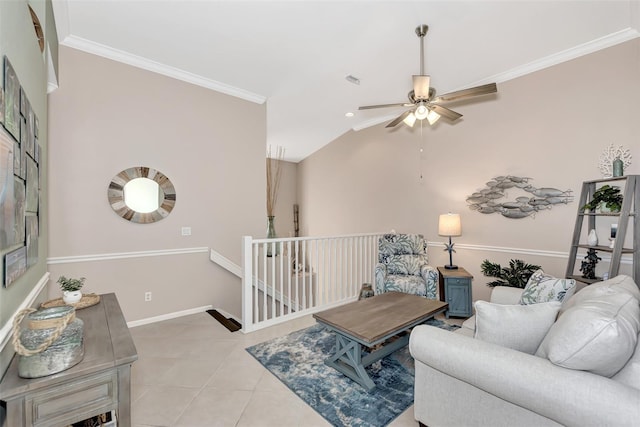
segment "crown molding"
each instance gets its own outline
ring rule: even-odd
[[[481,80],[469,85],[469,87],[494,82],[500,83],[510,80],[556,65],[599,51],[633,39],[640,37],[640,32],[633,28],[627,28],[616,32],[571,48],[512,69],[502,73]]]
[[[69,35],[62,40],[62,45],[109,59],[152,72],[170,77],[179,80],[219,92],[258,104],[262,104],[266,101],[266,97],[258,94],[235,87],[213,80],[170,66],[139,56],[88,40],[77,36]]]

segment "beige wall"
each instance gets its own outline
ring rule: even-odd
[[[240,316],[240,280],[209,261],[205,248],[210,247],[240,265],[241,235],[263,236],[265,231],[265,107],[170,78],[66,47],[59,49],[59,88],[49,98],[51,116],[50,137],[51,144],[50,173],[51,276],[50,297],[58,297],[60,292],[54,282],[61,274],[87,277],[86,290],[100,293],[116,292],[128,322],[209,305]],[[113,212],[107,200],[107,188],[113,176],[125,168],[141,165],[156,168],[171,179],[177,191],[177,205],[167,218],[157,223],[141,225],[125,221]],[[135,251],[149,256],[160,250],[169,251],[168,255],[113,259],[109,254],[130,254]],[[181,237],[182,226],[192,227],[192,236]],[[171,252],[195,247],[194,253],[176,254]],[[144,302],[145,291],[153,292],[152,302]],[[83,262],[86,255],[97,255],[96,260]]]
[[[481,276],[480,264],[484,258],[505,264],[513,257],[542,265],[550,273],[563,276],[577,209],[577,201],[538,213],[535,218],[509,219],[497,214],[482,214],[469,210],[465,199],[495,176],[506,175],[530,177],[533,187],[552,187],[564,190],[571,189],[578,199],[582,181],[602,177],[597,166],[601,154],[610,144],[621,145],[631,150],[634,162],[626,172],[640,175],[640,38],[629,42],[500,84],[498,97],[481,102],[452,106],[465,116],[455,125],[440,122],[432,128],[408,130],[405,126],[389,131],[383,125],[346,134],[298,164],[298,193],[303,234],[312,235],[388,231],[423,233],[432,242],[443,242],[446,238],[437,236],[438,215],[450,211],[462,214],[463,235],[453,240],[459,244],[453,260],[474,275],[474,298],[488,298],[487,279]],[[437,245],[430,249],[431,264],[438,265],[448,264],[448,255]],[[524,194],[507,190],[508,200]]]
[[[47,82],[45,59],[39,49],[34,29],[27,5],[27,0],[0,1],[0,59],[6,55],[9,59],[32,106],[39,120],[39,142],[42,148],[40,162],[41,179],[39,256],[37,263],[8,288],[0,287],[0,329],[5,331],[16,311],[32,296],[37,301],[46,296],[38,296],[38,284],[45,278],[48,240],[47,207],[47,158],[48,154],[46,90]],[[2,346],[6,336],[0,332],[0,378],[14,353],[11,345]],[[41,1],[33,1],[34,8],[39,14],[39,18],[45,30],[55,28],[54,23],[46,21],[48,14],[43,12],[51,6]],[[6,251],[0,254],[0,258],[4,258]],[[0,408],[0,425],[3,418]],[[0,86],[4,84],[1,78]]]

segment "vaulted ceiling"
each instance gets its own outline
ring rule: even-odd
[[[640,28],[640,4],[639,0],[570,1],[566,0],[510,1],[325,1],[101,0],[53,0],[59,40],[62,44],[183,80],[257,103],[267,103],[267,145],[284,147],[286,160],[299,161],[351,129],[357,130],[393,119],[403,109],[356,110],[361,105],[404,102],[412,87],[411,76],[420,72],[419,40],[414,31],[419,24],[430,25],[425,41],[425,72],[431,76],[431,86],[443,93],[494,81],[498,83],[638,37]],[[347,75],[359,78],[359,84],[348,82]],[[464,115],[464,105],[455,109]]]

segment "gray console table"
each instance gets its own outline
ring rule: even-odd
[[[62,426],[77,422],[112,410],[116,411],[118,427],[131,427],[130,405],[131,401],[130,391],[131,365],[137,358],[136,348],[115,295],[115,293],[102,295],[99,304],[76,311],[76,316],[84,321],[84,339],[85,355],[81,362],[68,370],[48,376],[34,379],[20,378],[17,373],[17,356],[11,363],[0,385],[0,400],[6,407],[6,426],[15,427],[23,426],[46,427]]]

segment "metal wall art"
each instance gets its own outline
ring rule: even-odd
[[[38,252],[40,181],[40,154],[38,120],[25,91],[20,84],[19,79],[6,55],[3,59],[4,83],[3,95],[0,100],[4,115],[0,114],[0,188],[0,260],[4,261],[3,268],[0,268],[0,275],[5,275],[1,281],[6,288],[13,283],[38,261]]]
[[[624,149],[622,145],[615,147],[611,143],[608,148],[604,150],[600,157],[599,164],[599,168],[604,178],[609,178],[613,176],[613,163],[616,159],[620,159],[623,163],[623,169],[626,170],[631,164],[631,155],[629,149]]]
[[[499,213],[507,218],[518,219],[533,216],[540,210],[551,209],[554,204],[566,204],[573,201],[572,190],[561,190],[554,188],[537,188],[528,183],[532,178],[510,176],[499,176],[486,183],[486,187],[468,196],[466,200],[470,209],[484,214]],[[519,190],[531,194],[516,197],[511,201],[500,201],[507,197],[507,189]]]

